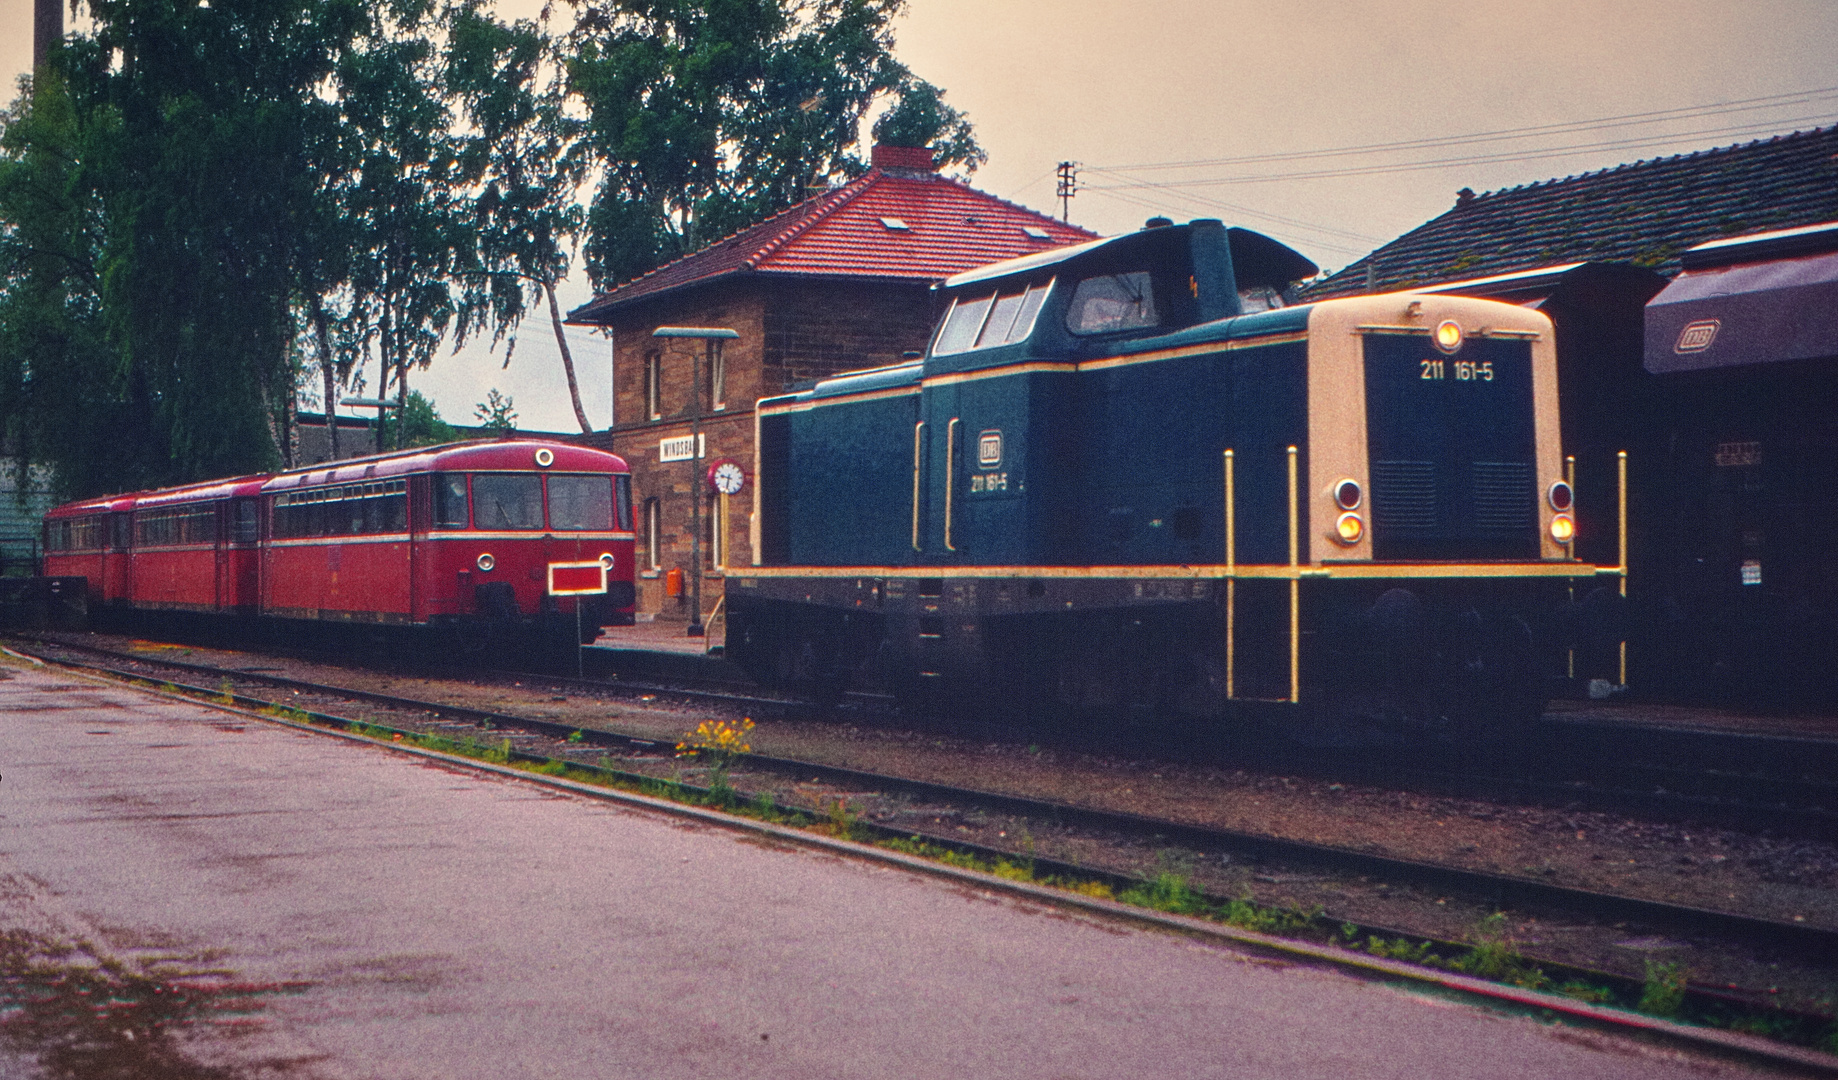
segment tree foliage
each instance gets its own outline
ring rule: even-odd
[[[984,157],[962,116],[943,107],[936,89],[913,76],[893,55],[892,22],[905,0],[618,0],[583,5],[568,44],[567,75],[587,114],[584,138],[602,169],[591,206],[585,255],[590,276],[602,287],[626,280],[805,199],[831,183],[864,172],[868,164],[856,153],[862,122],[877,102],[897,97],[894,111],[906,116],[900,134],[941,151],[940,162],[974,168]],[[936,106],[934,131],[916,116],[927,100]]]
[[[932,146],[940,161],[972,169],[984,158],[967,121],[892,57],[892,23],[904,0],[575,0],[573,25],[558,37],[542,22],[499,20],[481,0],[82,0],[94,29],[68,36],[0,118],[0,438],[20,463],[51,464],[62,495],[86,495],[266,469],[286,461],[299,380],[316,373],[328,413],[346,385],[396,397],[408,417],[410,373],[476,334],[509,347],[532,303],[546,306],[575,390],[555,289],[582,243],[591,276],[606,284],[629,278],[865,170],[858,139],[866,117],[888,105],[874,133],[892,143]]]

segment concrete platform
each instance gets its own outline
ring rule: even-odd
[[[267,988],[244,1017],[206,1014],[177,1038],[191,1057],[251,1074],[278,1066],[290,1077],[1098,1078],[1141,1077],[1657,1078],[1747,1075],[1741,1068],[1606,1035],[1553,1027],[1314,968],[984,893],[907,871],[745,838],[740,834],[53,673],[0,668],[0,929],[81,943],[128,968]]]

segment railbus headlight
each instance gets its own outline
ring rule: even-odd
[[[1569,544],[1574,536],[1575,528],[1573,519],[1567,514],[1558,514],[1553,516],[1550,526],[1550,534],[1553,540],[1560,544]]]
[[[1363,537],[1363,521],[1359,515],[1355,513],[1348,512],[1340,515],[1336,520],[1335,537],[1341,544],[1350,545],[1358,543]]]
[[[1555,511],[1564,512],[1571,510],[1573,502],[1573,493],[1569,484],[1564,481],[1560,480],[1553,483],[1548,490],[1547,497],[1550,505]]]
[[[599,556],[598,561],[603,568],[610,572],[614,567],[616,561],[614,555],[607,551]]]
[[[1334,490],[1334,498],[1338,506],[1345,511],[1355,510],[1360,506],[1362,498],[1362,491],[1358,482],[1351,479],[1343,479],[1336,484]]]
[[[489,553],[481,553],[475,561],[477,568],[482,572],[490,572],[495,566],[495,558]]]

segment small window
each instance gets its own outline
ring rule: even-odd
[[[1022,230],[1027,237],[1036,240],[1047,240],[1051,239],[1050,233],[1046,230],[1036,226],[1026,226]]]
[[[440,474],[435,477],[434,490],[435,498],[434,523],[436,527],[464,529],[469,523],[467,483],[466,474]]]
[[[647,417],[652,420],[658,420],[662,417],[661,396],[661,352],[653,351],[646,355],[644,374],[644,388]]]
[[[710,384],[709,388],[711,411],[720,411],[726,408],[725,378],[726,374],[725,353],[722,341],[713,340],[709,355],[710,375]]]
[[[1241,303],[1241,313],[1250,314],[1279,309],[1285,306],[1284,299],[1279,291],[1267,285],[1260,285],[1240,289],[1238,293]]]
[[[1149,273],[1140,271],[1090,277],[1079,282],[1067,310],[1066,325],[1073,334],[1096,334],[1157,326],[1159,322]]]
[[[607,531],[613,527],[613,486],[611,477],[603,475],[575,476],[553,475],[548,477],[549,512],[550,528],[559,531]]]
[[[904,220],[897,217],[885,216],[879,218],[884,227],[890,231],[898,231],[900,232],[911,231],[911,226],[907,224]]]
[[[488,530],[541,530],[544,520],[542,500],[541,477],[535,474],[474,474],[472,482],[476,528]]]
[[[644,519],[647,568],[655,572],[661,568],[661,507],[658,498],[651,498],[644,501]]]
[[[257,501],[252,498],[239,498],[233,501],[233,511],[232,538],[235,543],[244,544],[256,542],[258,538],[258,528]]]

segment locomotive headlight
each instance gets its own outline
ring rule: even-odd
[[[490,572],[495,566],[495,558],[489,553],[481,553],[475,561],[477,568],[482,572]]]
[[[1568,514],[1558,514],[1553,516],[1550,526],[1550,534],[1553,540],[1560,544],[1569,544],[1574,536],[1574,521]]]
[[[1548,490],[1548,501],[1553,510],[1565,513],[1571,509],[1573,501],[1573,493],[1568,483],[1560,480],[1553,483]]]
[[[1362,491],[1358,482],[1351,479],[1343,479],[1334,486],[1334,498],[1340,509],[1347,511],[1355,510],[1359,507],[1362,499]]]
[[[1463,339],[1463,332],[1459,323],[1453,320],[1444,320],[1436,326],[1433,335],[1433,340],[1436,347],[1445,353],[1453,353],[1461,347]]]
[[[1358,543],[1363,538],[1363,521],[1359,515],[1355,513],[1348,512],[1340,515],[1336,522],[1335,538],[1342,544],[1349,545]]]

